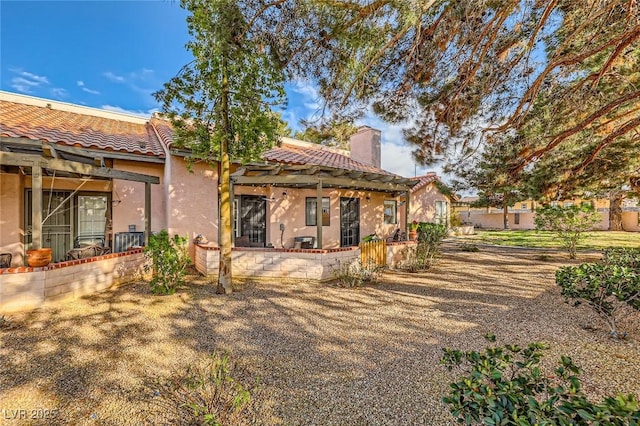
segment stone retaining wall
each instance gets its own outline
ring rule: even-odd
[[[332,270],[338,263],[351,262],[360,257],[360,249],[356,247],[345,248],[321,250],[316,249],[234,248],[232,252],[233,272],[234,277],[245,278],[265,277],[303,279],[318,281],[332,280]],[[196,245],[195,265],[197,270],[205,276],[218,276],[219,260],[219,247],[207,245]],[[416,242],[398,242],[394,243],[387,243],[387,266],[396,267],[405,258],[407,250],[415,250]]]
[[[320,281],[330,280],[332,276],[332,268],[339,262],[352,262],[360,256],[360,251],[358,247],[322,250],[314,249],[284,249],[252,248],[234,248],[232,252],[233,272],[234,277],[243,278],[287,278]],[[200,245],[196,247],[196,255],[195,262],[197,270],[204,275],[217,277],[219,265],[219,247]]]
[[[0,269],[0,312],[9,312],[33,309],[50,302],[74,299],[126,283],[140,279],[144,276],[144,268],[145,260],[142,248],[126,252],[51,264],[45,267],[36,268],[30,267],[21,267]]]

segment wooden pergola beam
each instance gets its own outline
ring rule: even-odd
[[[30,154],[10,153],[0,151],[0,165],[4,165],[30,167],[39,167],[43,169],[47,169],[78,174],[88,176],[92,176],[113,179],[117,179],[155,184],[159,184],[159,177],[126,171],[122,171],[104,167],[97,167],[87,164],[67,160],[52,158],[46,158],[40,155]]]

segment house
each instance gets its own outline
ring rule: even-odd
[[[464,197],[454,204],[454,214],[458,215],[461,221],[473,225],[477,228],[494,229],[503,229],[503,209],[490,207],[472,207],[479,197]],[[510,229],[535,229],[535,210],[542,205],[534,200],[522,200],[508,207],[508,217]],[[601,214],[602,219],[593,229],[600,230],[609,230],[609,200],[601,198],[595,199],[587,199],[575,198],[558,201],[552,201],[550,205],[564,206],[579,205],[585,203],[591,204]],[[640,206],[637,199],[625,199],[622,206],[622,223],[624,231],[640,231]]]
[[[0,92],[0,252],[11,258],[10,268],[0,268],[0,306],[6,305],[18,291],[15,283],[34,294],[34,303],[55,296],[77,295],[98,290],[91,282],[96,281],[102,289],[140,274],[143,257],[140,250],[131,249],[145,244],[151,233],[166,229],[172,234],[188,235],[190,254],[203,273],[217,274],[218,210],[218,170],[210,165],[195,163],[188,169],[188,153],[174,147],[173,133],[169,122],[158,116],[146,118],[4,92]],[[352,138],[350,152],[287,138],[280,145],[265,153],[263,162],[232,166],[232,189],[234,204],[234,270],[237,276],[287,276],[297,278],[323,279],[328,277],[330,261],[357,255],[358,245],[364,236],[374,234],[383,237],[407,226],[407,214],[398,207],[409,202],[411,188],[420,185],[419,181],[401,177],[380,168],[380,131],[363,126]],[[24,267],[27,248],[51,247],[54,263],[43,268]],[[100,244],[115,253],[89,259],[69,259],[70,250],[88,244]],[[209,243],[194,244],[195,236],[203,236]],[[255,264],[260,261],[269,263],[258,270]],[[314,258],[313,262],[301,261],[305,256]],[[79,285],[77,277],[87,277]]]
[[[448,191],[442,191],[443,185],[439,178],[435,172],[430,172],[424,175],[411,178],[412,180],[417,181],[417,184],[411,188],[410,195],[409,212],[408,216],[410,221],[438,223],[448,226],[450,223],[450,207],[453,195],[448,195]]]

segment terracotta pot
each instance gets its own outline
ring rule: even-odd
[[[412,242],[413,241],[417,240],[418,235],[417,231],[411,230],[409,232],[409,238]]]
[[[40,267],[48,265],[52,259],[52,248],[41,248],[39,249],[35,249],[27,250],[27,262],[28,266],[33,267]]]

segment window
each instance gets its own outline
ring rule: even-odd
[[[314,197],[306,197],[306,226],[316,226],[316,211],[317,199]],[[330,226],[330,201],[329,197],[322,197],[322,226]]]
[[[101,243],[104,241],[107,210],[107,196],[102,195],[98,196],[79,195],[77,199],[78,211],[78,230],[77,239],[79,243]]]
[[[565,201],[563,204],[564,207],[567,208],[565,207],[570,207],[574,205],[575,204],[571,201]]]
[[[384,224],[397,224],[397,200],[384,200]]]
[[[638,212],[638,222],[637,222],[640,227],[640,212]]]
[[[436,223],[446,225],[447,223],[447,205],[446,201],[436,201],[435,206],[435,219]]]
[[[523,203],[522,202],[521,207],[522,210],[526,210],[527,208],[527,203]]]
[[[514,216],[514,224],[520,224],[520,213],[515,213]]]
[[[558,203],[557,201],[553,201],[550,203],[551,207],[558,207]]]

